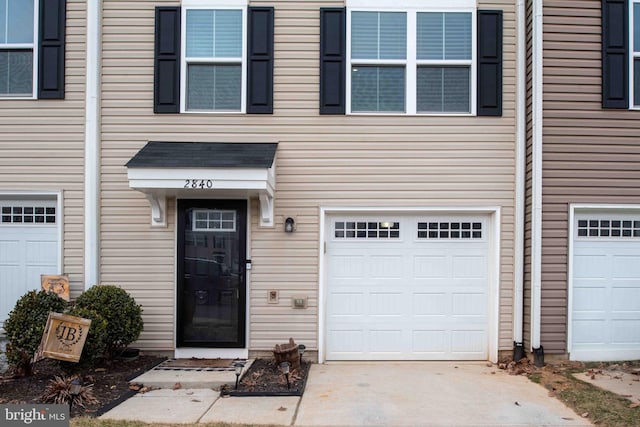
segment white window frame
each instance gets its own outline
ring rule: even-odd
[[[221,0],[217,1],[205,0],[187,0],[182,2],[181,19],[181,46],[180,113],[207,114],[246,114],[247,72],[247,0]],[[186,58],[186,24],[187,10],[195,10],[193,9],[206,10],[242,10],[242,40],[240,64],[241,70],[241,79],[240,110],[187,110],[187,68],[188,64],[238,64],[238,58]]]
[[[236,210],[212,209],[194,209],[192,213],[193,214],[192,221],[192,231],[203,232],[236,232],[237,219]],[[197,226],[197,215],[200,213],[207,213],[207,228],[201,228]],[[211,221],[210,217],[211,213],[219,213],[220,217],[220,220],[214,220],[220,223],[221,228],[209,228],[209,224]],[[229,222],[232,220],[223,220],[222,215],[230,213],[233,215],[233,227],[222,227],[223,222]]]
[[[628,45],[629,54],[628,75],[629,83],[628,87],[629,93],[629,108],[633,110],[640,110],[640,104],[635,105],[634,100],[634,88],[635,84],[634,71],[634,63],[636,59],[640,60],[640,52],[635,52],[634,39],[634,4],[640,4],[640,0],[631,0],[629,3],[629,18]]]
[[[24,50],[31,49],[33,57],[32,62],[32,91],[31,95],[20,95],[10,94],[4,95],[0,94],[0,99],[5,100],[20,99],[18,100],[31,99],[37,99],[38,87],[38,44],[39,14],[39,1],[32,0],[34,4],[33,23],[33,43],[8,43],[0,44],[0,51],[15,50]]]
[[[409,1],[407,7],[401,8],[394,7],[394,2],[383,0],[378,3],[370,1],[352,1],[347,2],[346,33],[347,52],[346,87],[346,113],[352,115],[404,115],[437,116],[476,116],[477,80],[477,8],[471,2],[450,0],[452,4],[445,7],[439,5],[433,0],[424,1],[422,5],[418,2]],[[407,55],[405,60],[351,60],[351,13],[355,12],[399,12],[406,13],[407,19]],[[472,43],[471,60],[417,60],[417,16],[418,12],[462,12],[471,13],[471,27]],[[351,68],[358,65],[380,66],[385,65],[405,65],[405,112],[352,112],[351,107]],[[417,112],[417,68],[421,65],[470,66],[470,112]]]

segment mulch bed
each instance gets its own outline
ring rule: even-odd
[[[286,377],[281,371],[273,359],[256,359],[240,380],[237,390],[233,389],[233,385],[227,389],[222,389],[222,395],[239,396],[300,396],[303,394],[311,363],[307,361],[303,361],[300,369],[292,369],[289,375],[289,387],[288,389]]]
[[[129,381],[166,359],[156,356],[142,355],[135,360],[117,360],[111,363],[95,367],[82,372],[84,384],[93,384],[93,392],[99,403],[82,408],[73,406],[71,417],[86,416],[98,416],[121,401],[136,393],[129,386]],[[13,378],[8,371],[0,377],[0,404],[11,404],[40,403],[39,399],[48,383],[53,377],[66,375],[54,360],[45,359],[35,364],[33,376]]]

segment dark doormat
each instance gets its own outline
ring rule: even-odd
[[[221,396],[235,396],[239,397],[262,396],[301,396],[303,395],[311,363],[307,361],[303,361],[300,369],[292,370],[289,375],[289,388],[287,385],[287,378],[281,371],[273,359],[256,359],[239,381],[237,390],[233,385],[221,388]]]
[[[207,359],[192,358],[188,359],[169,359],[154,368],[154,370],[167,370],[190,371],[232,371],[236,368],[232,365],[239,360],[235,359]]]

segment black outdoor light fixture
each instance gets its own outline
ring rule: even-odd
[[[295,232],[295,220],[291,217],[287,217],[285,220],[284,227],[284,231],[287,233],[292,233],[294,230]]]
[[[299,352],[300,356],[300,363],[302,367],[303,355],[306,350],[306,346],[303,344],[299,344],[298,347]]]
[[[71,411],[73,404],[73,402],[78,395],[80,394],[82,386],[82,384],[79,378],[77,377],[76,377],[70,382],[69,393],[71,396],[69,403],[69,410]]]
[[[289,378],[290,366],[289,362],[285,361],[284,361],[280,363],[280,368],[285,376],[286,376],[287,384],[287,388],[290,389],[290,383]]]
[[[235,383],[235,388],[236,390],[238,389],[240,374],[241,376],[244,367],[244,363],[242,362],[235,362],[233,365],[235,369],[236,380]]]

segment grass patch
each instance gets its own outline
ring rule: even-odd
[[[196,427],[276,427],[274,426],[263,425],[245,424],[212,423],[202,424],[159,424],[155,423],[151,424],[135,421],[103,420],[94,418],[82,417],[72,419],[70,425],[72,427],[147,427],[151,426],[164,427],[188,427],[192,426]]]
[[[564,374],[574,386],[561,391],[558,395],[560,399],[575,410],[579,414],[587,412],[590,420],[599,425],[615,427],[623,427],[640,426],[640,410],[637,408],[630,408],[630,401],[614,393],[604,390],[575,378],[570,371]]]
[[[577,379],[572,374],[583,370],[564,368],[566,369],[548,366],[541,370],[533,372],[529,375],[531,381],[542,385],[553,393],[552,394],[577,413],[586,417],[593,423],[600,426],[615,427],[640,427],[640,407],[630,408],[631,401],[613,393]]]

